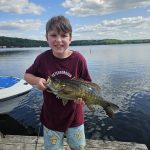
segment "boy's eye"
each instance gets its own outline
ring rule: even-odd
[[[50,34],[49,36],[54,37],[58,36],[55,34]]]
[[[68,37],[68,34],[62,34],[61,37]]]
[[[48,36],[55,38],[58,36],[60,36],[62,38],[68,37],[70,35],[66,34],[59,34],[61,35],[53,34],[49,34]]]

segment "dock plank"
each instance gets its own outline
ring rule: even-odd
[[[147,145],[131,142],[126,142],[116,141],[112,141],[94,140],[86,139],[87,144],[86,146],[86,150],[147,150],[149,149],[145,146]],[[30,136],[12,135],[6,135],[5,138],[1,137],[0,138],[0,150],[35,150],[37,138],[36,136]],[[38,142],[36,150],[44,150],[44,144],[43,137],[39,137],[38,140]],[[69,147],[67,143],[65,138],[64,146],[64,150],[69,150]]]

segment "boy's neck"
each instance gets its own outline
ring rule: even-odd
[[[72,51],[67,49],[68,50],[66,50],[62,53],[58,53],[52,50],[54,56],[61,59],[69,57],[72,53]]]

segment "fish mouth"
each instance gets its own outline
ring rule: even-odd
[[[60,85],[60,81],[57,79],[53,77],[48,77],[47,82],[47,86],[54,92],[59,92],[63,90],[65,86],[66,85]]]

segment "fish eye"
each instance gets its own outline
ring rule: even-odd
[[[89,86],[89,90],[92,90],[91,86],[90,88]]]

